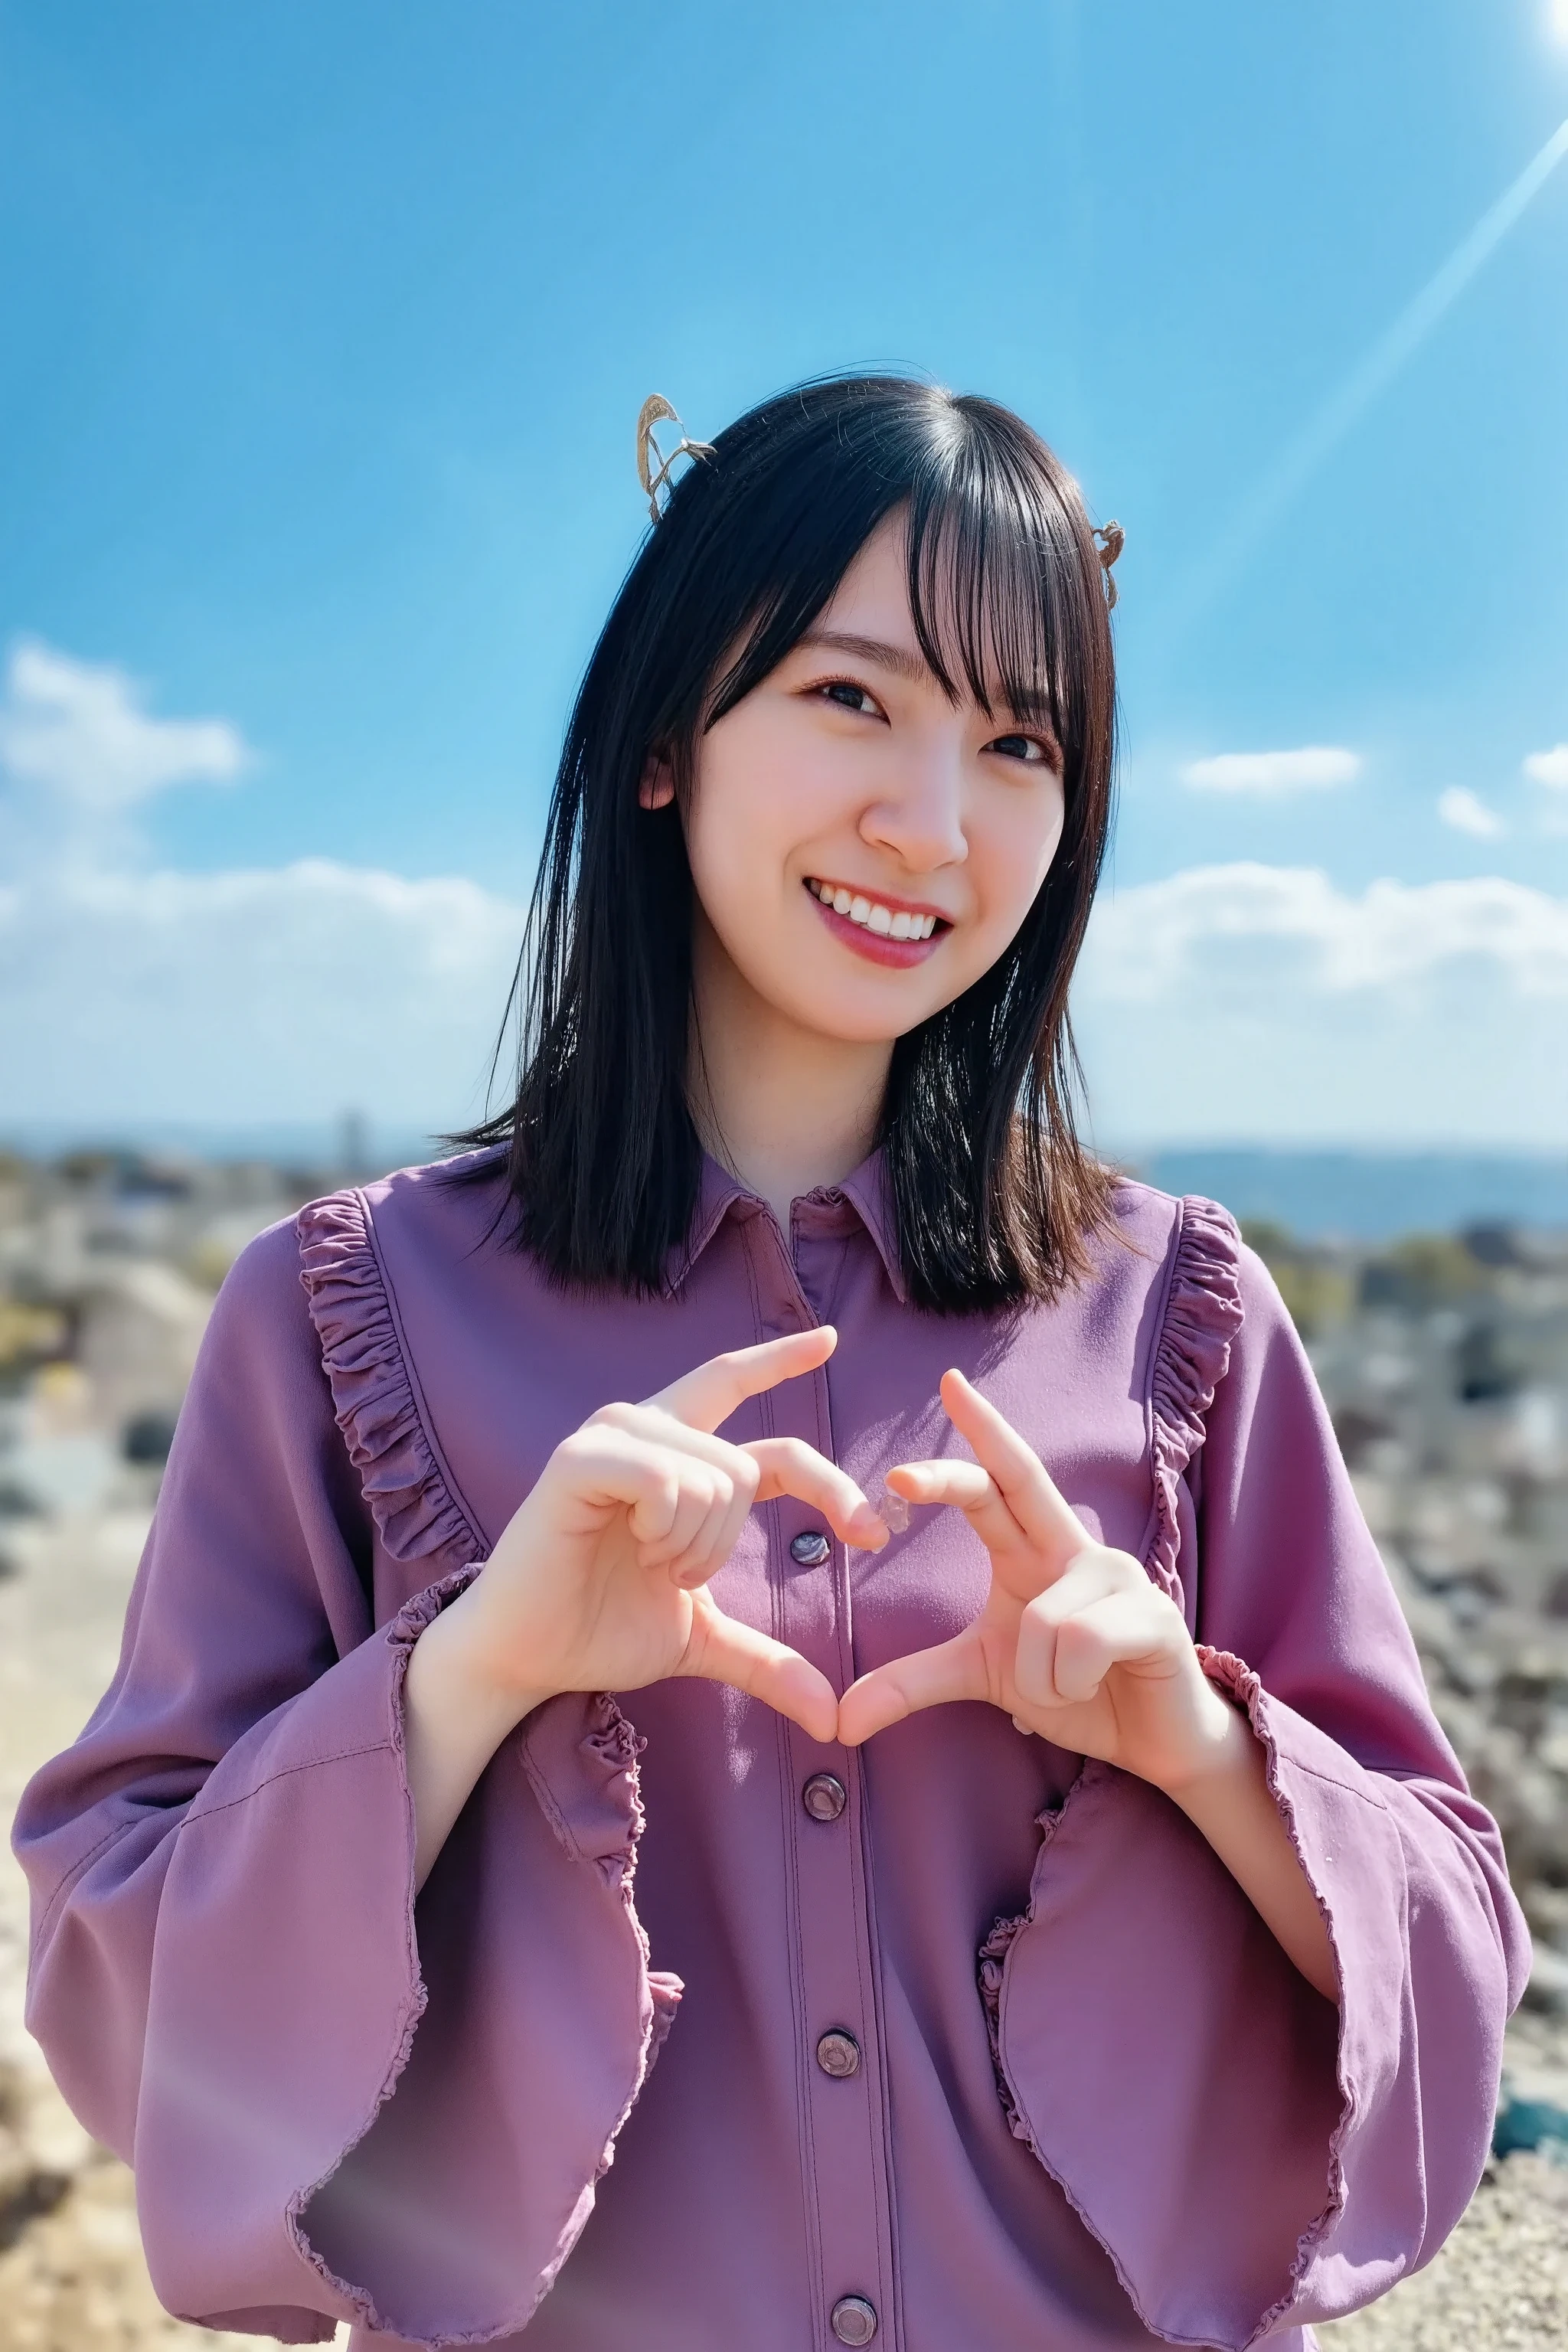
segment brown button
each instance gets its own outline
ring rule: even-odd
[[[833,2029],[824,2033],[817,2042],[816,2052],[817,2063],[826,2074],[838,2079],[847,2079],[858,2074],[861,2063],[861,2053],[856,2038],[844,2029]]]
[[[831,1548],[828,1539],[821,1531],[813,1529],[800,1531],[791,1540],[789,1549],[792,1559],[798,1565],[810,1568],[820,1567],[829,1559]]]
[[[826,1822],[837,1820],[844,1811],[847,1801],[847,1791],[842,1782],[834,1774],[818,1773],[808,1779],[802,1789],[802,1801],[809,1815],[817,1822]]]
[[[862,2347],[869,2343],[877,2333],[878,2318],[874,2305],[867,2299],[858,2294],[841,2297],[833,2306],[830,2316],[834,2336],[846,2346]]]

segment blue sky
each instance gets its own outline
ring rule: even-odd
[[[784,382],[831,365],[893,362],[1009,400],[1043,430],[1128,537],[1118,621],[1125,731],[1115,887],[1085,971],[1080,1019],[1102,1136],[1568,1144],[1568,163],[1554,171],[1436,322],[1263,529],[1245,530],[1302,435],[1568,117],[1568,7],[1558,0],[1320,0],[1311,8],[1160,0],[841,0],[791,8],[399,5],[9,0],[0,7],[0,641],[12,658],[0,734],[0,1097],[14,1119],[314,1118],[352,1098],[387,1122],[439,1125],[476,1099],[571,688],[644,523],[630,454],[637,404],[658,387],[700,436]]]

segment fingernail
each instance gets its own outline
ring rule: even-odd
[[[907,1497],[885,1485],[878,1507],[883,1523],[889,1531],[900,1533],[907,1531],[910,1523],[910,1505]]]

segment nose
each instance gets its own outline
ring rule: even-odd
[[[957,735],[942,730],[919,744],[907,741],[900,746],[892,774],[884,780],[884,791],[864,810],[858,826],[868,844],[890,851],[910,874],[927,873],[965,861],[968,846],[964,823],[966,799],[963,747]]]

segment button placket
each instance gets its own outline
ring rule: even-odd
[[[868,2345],[893,2304],[890,2193],[859,1806],[862,1773],[858,1753],[837,1749],[826,1765],[822,1747],[785,1720],[779,1734],[795,1790],[785,1813],[795,1850],[790,1895],[804,2100],[802,2156],[823,2296],[817,2325],[837,2342]],[[847,1556],[819,1527],[789,1527],[773,1517],[776,1635],[820,1668],[839,1691],[853,1676]],[[820,1318],[771,1218],[759,1217],[747,1229],[762,1317],[782,1328],[806,1328]],[[821,1369],[769,1392],[767,1414],[775,1433],[797,1435],[831,1459],[836,1458],[826,1371]],[[831,1278],[816,1286],[830,1302]]]

